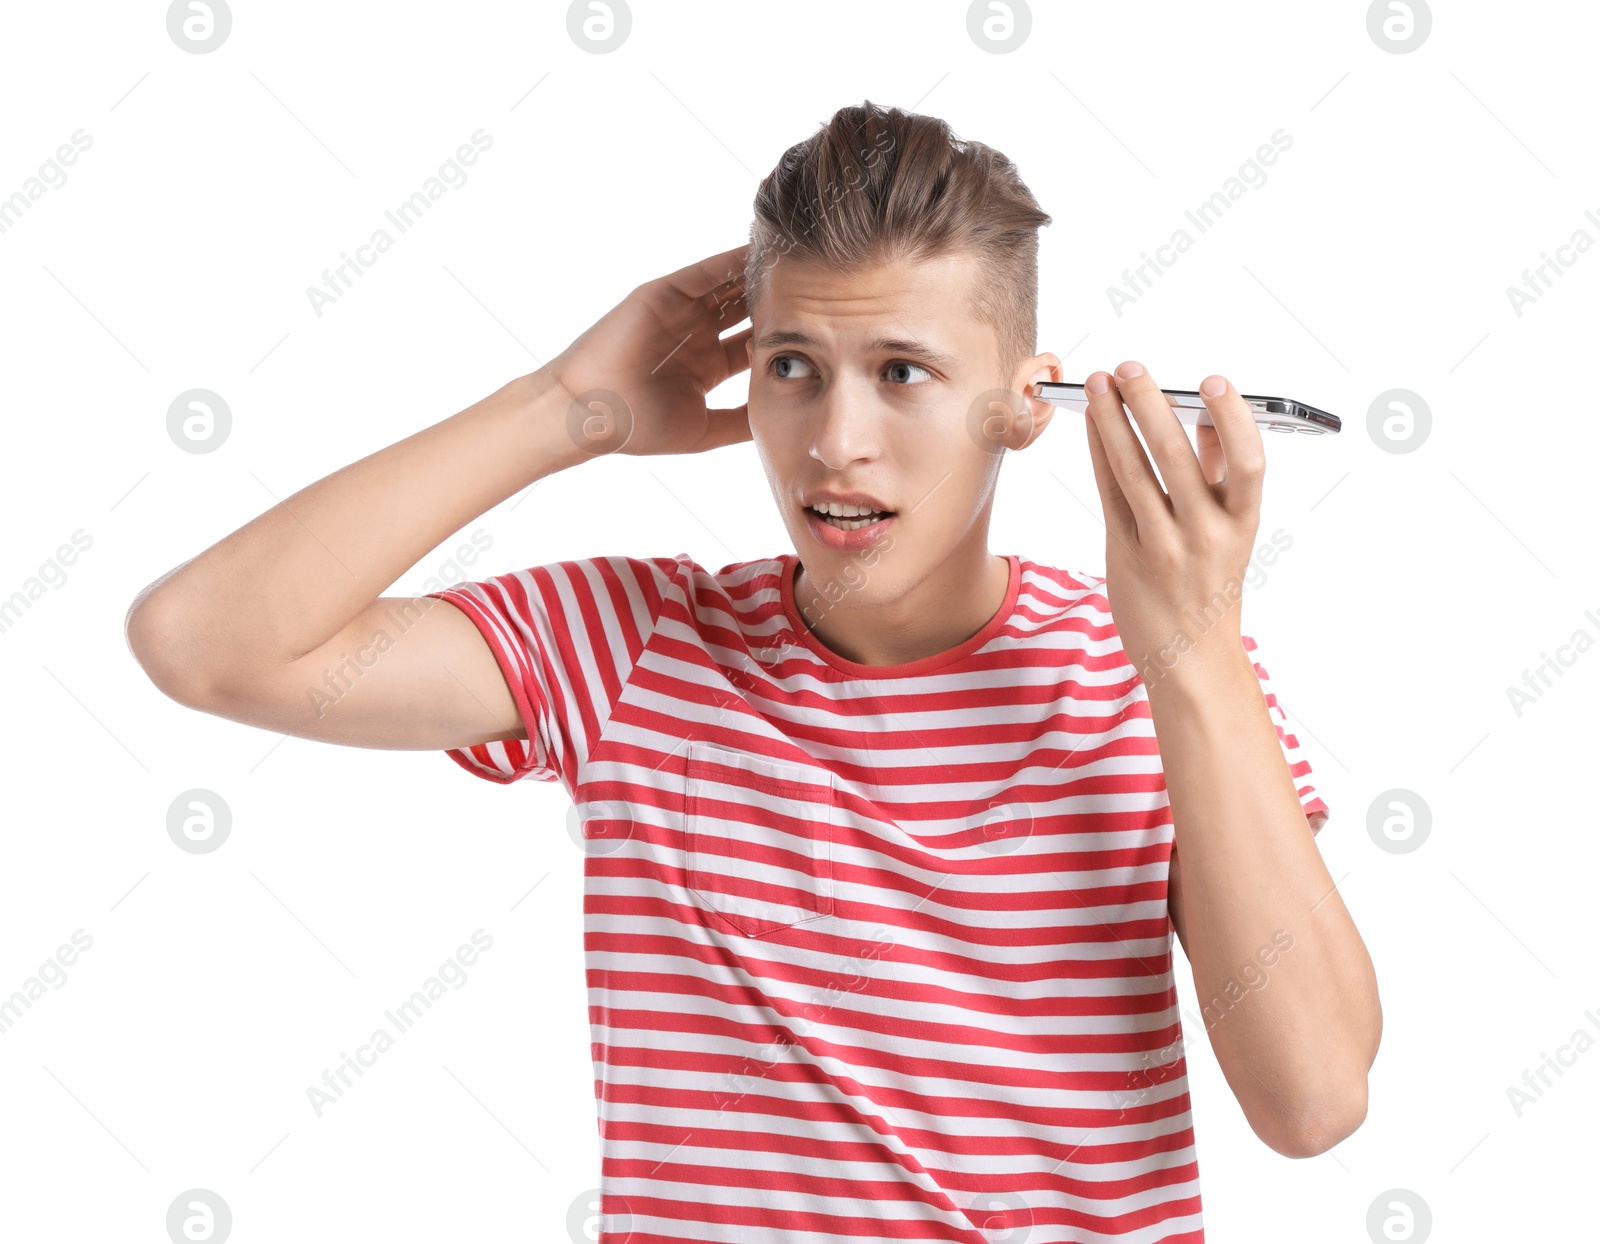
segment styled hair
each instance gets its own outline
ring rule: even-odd
[[[959,140],[944,120],[869,102],[840,108],[814,135],[788,149],[756,190],[746,269],[746,303],[752,309],[766,295],[766,273],[785,255],[836,270],[970,253],[979,261],[970,310],[975,319],[995,329],[1001,366],[1007,371],[1035,352],[1037,334],[1038,228],[1051,223],[1007,156],[983,143]]]

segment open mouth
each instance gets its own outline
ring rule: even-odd
[[[869,504],[855,504],[826,501],[802,507],[813,537],[824,547],[840,552],[856,552],[877,546],[898,519],[895,511],[872,508],[877,503],[869,498]]]
[[[812,512],[829,525],[846,532],[859,530],[873,525],[893,515],[893,511],[862,511],[849,514],[835,514],[812,507]],[[853,510],[860,511],[862,507],[846,507]]]

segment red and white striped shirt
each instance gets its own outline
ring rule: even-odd
[[[460,766],[491,781],[560,780],[581,812],[586,843],[584,944],[601,1149],[602,1241],[852,1244],[1203,1240],[1200,1191],[1166,903],[1173,823],[1145,687],[1121,647],[1100,577],[1073,574],[1012,555],[1006,601],[979,633],[948,651],[897,666],[861,666],[830,651],[810,632],[794,606],[795,554],[706,570],[689,558],[591,558],[544,565],[431,594],[464,609],[491,645],[522,714],[528,738],[447,751]],[[1257,657],[1256,671],[1313,834],[1328,815]]]

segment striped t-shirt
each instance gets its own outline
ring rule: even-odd
[[[707,571],[689,558],[600,557],[548,564],[431,594],[463,609],[490,643],[521,712],[528,738],[447,751],[460,766],[491,781],[560,780],[581,813],[585,843],[584,945],[601,1155],[601,1241],[890,1244],[894,1242],[1203,1241],[1201,1200],[1166,899],[1174,829],[1145,687],[1120,645],[1101,578],[1062,571],[1012,555],[1005,603],[979,633],[948,651],[896,666],[865,666],[838,656],[811,633],[794,600],[795,553]],[[1248,636],[1271,716],[1313,834],[1328,814]]]

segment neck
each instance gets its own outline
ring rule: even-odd
[[[862,605],[859,592],[821,592],[798,562],[793,583],[796,611],[820,642],[847,660],[874,666],[899,665],[933,656],[960,645],[985,627],[1005,603],[1011,571],[1006,557],[989,553],[981,539],[969,550],[957,550],[922,580],[908,586],[895,599],[880,605]],[[864,587],[871,585],[875,571],[863,569],[857,574]],[[878,562],[881,569],[890,563],[886,557]]]

